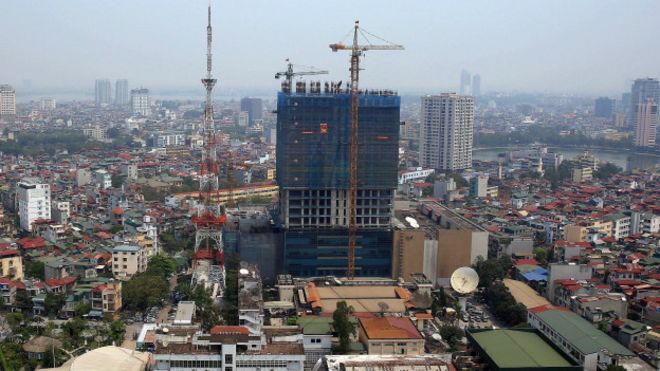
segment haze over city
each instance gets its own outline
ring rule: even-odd
[[[360,1],[325,1],[221,1],[213,23],[215,30],[215,74],[220,80],[216,95],[222,96],[237,88],[243,92],[268,94],[278,88],[272,74],[283,69],[285,58],[291,58],[294,63],[327,69],[334,80],[347,79],[347,55],[330,53],[328,44],[343,39],[355,19],[359,19],[363,27],[390,41],[405,45],[407,51],[366,56],[362,78],[364,86],[393,88],[412,94],[457,90],[461,69],[482,75],[484,91],[546,92],[591,95],[616,95],[628,90],[634,77],[660,75],[660,49],[651,47],[657,44],[657,19],[660,3],[656,1],[477,1],[465,2],[443,1],[406,2]],[[204,30],[198,19],[204,16],[205,1],[33,1],[5,2],[0,21],[9,31],[0,36],[3,53],[0,80],[20,87],[28,79],[34,91],[68,90],[83,94],[93,94],[92,80],[100,77],[129,79],[133,86],[149,86],[156,95],[161,91],[201,91],[196,83],[203,68],[204,40],[198,36]]]

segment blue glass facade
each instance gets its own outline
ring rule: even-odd
[[[277,181],[280,188],[280,224],[284,229],[283,238],[284,272],[299,277],[335,275],[341,277],[346,276],[348,235],[347,226],[347,193],[349,182],[349,167],[351,104],[351,95],[346,93],[280,93],[277,102]],[[369,277],[391,277],[392,232],[390,226],[394,190],[397,184],[399,127],[400,123],[400,97],[390,94],[361,94],[359,98],[358,205],[357,221],[359,225],[356,254],[356,276]]]
[[[289,230],[284,233],[285,247],[285,272],[300,277],[323,276],[331,275],[345,278],[347,267],[347,250],[348,242],[347,231],[340,229],[333,230]],[[360,230],[357,235],[356,250],[356,276],[367,277],[391,277],[392,230]]]

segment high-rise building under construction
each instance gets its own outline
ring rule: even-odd
[[[287,273],[298,276],[347,276],[349,206],[349,159],[351,119],[351,93],[336,84],[327,84],[322,91],[320,83],[312,83],[308,90],[305,82],[297,82],[295,92],[285,89],[277,95],[277,179],[280,190],[280,204],[279,219],[284,231],[284,263]],[[357,212],[356,221],[358,227],[355,258],[355,276],[391,276],[392,233],[390,223],[397,180],[400,98],[393,91],[364,91],[359,95],[358,168]]]

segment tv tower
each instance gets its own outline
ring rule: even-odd
[[[217,141],[213,115],[212,91],[217,81],[212,74],[212,42],[211,5],[209,1],[208,12],[207,39],[207,67],[206,76],[201,80],[206,90],[206,98],[203,127],[203,145],[199,179],[199,202],[197,213],[191,220],[196,226],[195,253],[193,257],[196,266],[202,260],[208,261],[203,266],[216,268],[211,270],[219,270],[223,277],[224,256],[222,238],[222,227],[226,221],[226,217],[223,213],[218,202],[211,197],[218,195],[219,181],[219,169],[217,151]]]

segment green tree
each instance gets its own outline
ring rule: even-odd
[[[66,302],[66,298],[64,294],[60,294],[48,293],[45,298],[44,303],[45,310],[48,315],[55,315],[59,312]]]
[[[344,354],[349,353],[351,341],[351,336],[354,336],[356,332],[354,325],[350,320],[349,315],[353,312],[353,308],[344,301],[339,301],[336,306],[336,310],[333,313],[333,320],[332,324],[339,340],[339,344],[337,348],[337,354]]]
[[[120,188],[125,181],[127,177],[123,175],[119,174],[112,174],[111,179],[111,183],[113,188]]]
[[[549,261],[548,257],[549,257],[548,249],[544,247],[537,247],[533,249],[534,259],[538,261],[542,266],[546,266]]]
[[[75,318],[65,323],[62,327],[64,342],[70,349],[74,349],[82,344],[82,332],[89,327],[86,320],[79,318]]]
[[[122,292],[123,306],[130,310],[144,310],[149,307],[161,304],[162,300],[166,299],[169,293],[169,283],[162,276],[145,274],[144,273],[135,275],[123,285]]]
[[[28,311],[32,310],[33,304],[33,303],[32,299],[28,295],[26,290],[18,290],[16,293],[15,303],[15,307],[20,310],[24,311]]]
[[[79,317],[83,317],[82,316],[89,313],[91,309],[91,305],[86,303],[81,303],[77,305],[76,305],[74,309],[75,313],[75,316]]]
[[[175,259],[169,256],[160,254],[152,257],[149,260],[146,272],[147,275],[151,275],[158,276],[165,278],[176,271],[177,264]]]
[[[119,128],[115,127],[114,127],[107,129],[106,133],[109,139],[110,138],[115,138],[119,137],[120,133],[120,132]]]
[[[500,280],[506,277],[509,269],[512,264],[511,258],[505,255],[498,259],[483,259],[480,255],[472,266],[479,275],[479,287],[488,287],[496,280]]]
[[[19,312],[11,312],[13,313],[8,313],[5,315],[5,319],[7,322],[12,332],[16,332],[21,326],[25,318],[23,314]]]
[[[621,172],[622,170],[621,168],[611,163],[607,162],[599,167],[598,170],[594,172],[594,177],[598,178],[599,179],[608,179],[617,174]]]
[[[238,271],[240,267],[240,257],[238,254],[234,254],[226,261],[226,285],[225,296],[223,301],[222,314],[223,321],[228,325],[238,325]]]
[[[3,370],[23,370],[25,365],[29,364],[26,353],[23,350],[21,345],[17,343],[7,340],[5,340],[0,343],[0,361]]]
[[[457,173],[450,173],[449,172],[448,177],[453,178],[453,179],[456,184],[457,188],[465,187],[469,186],[469,182],[463,177],[459,174]]]
[[[120,346],[124,339],[126,329],[124,322],[119,320],[115,320],[110,323],[110,338],[115,345]]]
[[[626,368],[622,366],[618,365],[608,365],[608,367],[604,370],[607,371],[626,371]]]
[[[444,341],[449,345],[451,351],[455,351],[456,347],[464,336],[464,331],[460,327],[453,325],[444,325],[439,328],[439,333]]]
[[[26,260],[25,263],[24,276],[34,278],[41,280],[45,280],[45,267],[43,262],[36,260]]]

